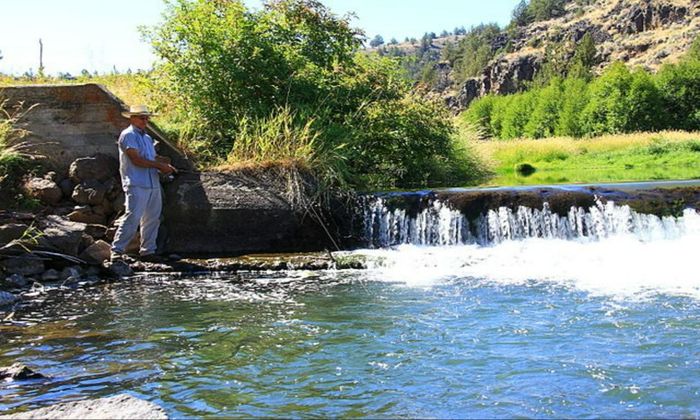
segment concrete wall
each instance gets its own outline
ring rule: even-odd
[[[84,84],[82,85],[45,85],[10,87],[0,89],[0,97],[8,98],[10,107],[22,103],[23,109],[33,108],[22,121],[23,127],[31,132],[25,140],[31,144],[31,150],[45,157],[55,169],[65,170],[74,159],[101,153],[118,156],[116,141],[120,132],[129,125],[128,120],[120,114],[129,108],[100,84]],[[148,132],[159,144],[159,153],[170,157],[177,167],[191,169],[192,165],[181,153],[166,140],[156,126],[151,125]]]

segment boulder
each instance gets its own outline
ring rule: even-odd
[[[0,262],[0,266],[6,273],[13,274],[19,274],[24,276],[28,276],[36,274],[43,273],[45,269],[43,260],[29,255],[22,255],[24,256],[10,257],[1,261]]]
[[[60,276],[60,274],[57,270],[53,269],[49,269],[43,273],[41,277],[41,281],[46,282],[55,281],[59,280]]]
[[[106,197],[107,189],[104,184],[96,180],[92,179],[90,180],[86,180],[75,186],[71,197],[77,204],[92,205],[98,205],[102,204]]]
[[[106,242],[102,240],[98,240],[88,247],[83,252],[80,257],[89,263],[100,264],[109,259],[111,254],[110,245]]]
[[[71,196],[75,187],[75,183],[69,178],[64,178],[58,185],[62,192],[64,196],[69,197]]]
[[[112,242],[116,233],[117,228],[113,226],[114,227],[109,227],[106,232],[105,237],[104,239],[109,242]]]
[[[122,261],[118,261],[110,262],[109,261],[104,263],[104,267],[115,276],[119,278],[128,277],[133,275],[134,273],[131,267],[126,262]]]
[[[67,267],[62,270],[60,274],[59,280],[64,281],[72,277],[75,278],[79,278],[83,275],[83,271],[81,267],[79,266],[70,266],[72,267]]]
[[[25,365],[20,363],[16,363],[11,366],[7,367],[0,367],[0,379],[5,380],[16,380],[39,379],[46,378],[46,376],[40,373],[36,372]]]
[[[85,229],[84,233],[90,236],[95,240],[102,239],[105,237],[108,228],[106,226],[98,224],[88,224]]]
[[[100,224],[104,225],[106,222],[106,218],[104,215],[95,213],[90,206],[77,206],[72,213],[68,214],[68,219],[72,221],[87,224]]]
[[[28,282],[26,278],[23,275],[19,274],[13,274],[11,275],[5,279],[5,284],[10,287],[15,288],[23,288],[27,286]]]
[[[91,157],[79,158],[72,162],[69,169],[69,175],[72,181],[76,183],[89,180],[105,181],[110,178],[118,176],[118,163],[117,159],[111,156],[103,154],[97,154]]]
[[[0,246],[4,245],[14,240],[19,239],[23,236],[24,232],[28,229],[28,225],[19,223],[7,223],[9,224],[0,225]]]
[[[0,291],[0,306],[3,306],[11,304],[20,300],[22,299],[18,296],[14,294],[8,292],[2,291]]]
[[[123,214],[125,211],[125,195],[123,192],[119,192],[121,193],[117,194],[113,202],[112,203],[113,210],[115,214]]]
[[[115,396],[90,400],[69,402],[57,404],[47,407],[0,417],[0,419],[117,419],[168,419],[167,415],[164,409],[153,403],[125,394],[120,394]]]
[[[29,195],[40,200],[42,203],[53,206],[59,203],[63,197],[63,193],[60,187],[52,180],[41,178],[32,178],[26,182],[25,187]]]
[[[76,221],[70,221],[54,215],[50,215],[44,220],[45,228],[42,230],[44,235],[38,240],[40,245],[68,255],[77,255],[79,246],[82,240],[83,233],[86,227],[85,223],[79,223]]]

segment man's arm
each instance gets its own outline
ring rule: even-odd
[[[147,168],[156,168],[161,172],[165,174],[169,174],[177,171],[172,165],[165,163],[145,159],[140,156],[137,149],[129,148],[124,151],[131,161],[133,163],[137,166]]]

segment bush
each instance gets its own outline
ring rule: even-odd
[[[488,95],[473,101],[463,115],[461,119],[470,125],[477,128],[481,137],[489,137],[498,136],[500,133],[500,128],[496,131],[493,130],[492,121],[492,117],[494,105],[500,99],[492,95]]]
[[[347,18],[335,16],[319,2],[312,0],[271,0],[262,11],[250,11],[239,1],[176,0],[168,5],[164,24],[147,33],[162,64],[156,69],[158,86],[180,122],[183,134],[198,156],[209,163],[262,162],[278,161],[298,162],[333,178],[359,186],[403,185],[446,175],[439,165],[458,164],[456,150],[451,142],[452,120],[443,105],[410,94],[411,85],[394,58],[358,53],[363,33],[350,27]],[[429,43],[434,35],[426,34],[424,42]]]
[[[521,137],[524,135],[524,129],[528,122],[536,104],[537,97],[535,91],[529,91],[519,94],[513,95],[503,115],[502,126],[500,137],[506,139]]]
[[[451,138],[454,133],[454,128],[446,109],[437,101],[427,101],[416,95],[408,95],[400,99],[373,103],[363,109],[352,121],[353,131],[348,147],[349,151],[348,159],[356,163],[357,175],[360,179],[358,184],[376,187],[388,185],[392,186],[425,184],[429,182],[432,174],[438,167],[450,164],[452,148]]]
[[[666,118],[662,122],[666,127],[685,130],[700,130],[700,60],[691,58],[676,64],[668,64],[662,67],[656,78],[658,89],[662,97],[662,105]]]
[[[661,127],[660,119],[662,111],[659,92],[650,75],[642,70],[638,70],[632,73],[621,63],[614,63],[597,79],[593,81],[590,87],[590,100],[583,112],[583,120],[584,132],[590,135],[611,134],[635,131],[656,129]]]
[[[528,121],[524,128],[523,135],[530,138],[550,137],[554,135],[558,124],[559,114],[562,104],[563,98],[562,94],[563,87],[560,79],[555,78],[543,89],[533,92],[533,96],[536,96],[534,109]]]
[[[567,78],[563,84],[562,102],[557,125],[555,132],[557,136],[565,136],[580,137],[584,135],[581,115],[589,100],[588,93],[588,84],[585,79],[575,78]]]

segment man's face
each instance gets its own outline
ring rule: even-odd
[[[148,122],[149,118],[148,116],[144,116],[136,115],[130,117],[130,123],[136,127],[142,130],[145,130],[145,128]]]

